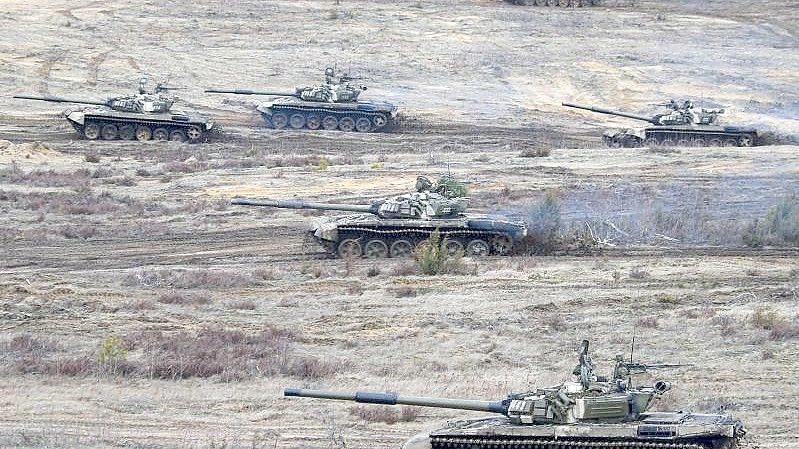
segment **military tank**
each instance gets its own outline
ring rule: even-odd
[[[566,107],[581,109],[599,113],[625,117],[650,123],[655,126],[636,129],[606,131],[603,135],[603,141],[612,148],[649,146],[693,146],[697,147],[714,146],[735,146],[748,147],[758,144],[758,133],[756,129],[747,127],[723,126],[718,123],[720,115],[724,113],[724,109],[702,109],[698,112],[694,110],[692,101],[686,101],[681,104],[672,100],[660,106],[668,106],[672,111],[649,117],[592,106],[587,106],[570,103],[561,103]]]
[[[603,0],[504,0],[507,2],[515,5],[526,6],[547,6],[570,7],[587,7],[600,5]]]
[[[270,101],[259,104],[256,108],[261,114],[268,126],[277,129],[316,129],[365,132],[385,131],[396,119],[397,107],[391,103],[371,100],[359,100],[360,94],[368,88],[364,85],[355,85],[351,82],[361,78],[336,73],[332,67],[325,70],[325,80],[324,84],[296,88],[294,92],[261,91],[238,89],[208,89],[204,92],[246,95],[273,96],[279,97]]]
[[[173,89],[159,84],[152,90],[147,90],[147,78],[142,78],[139,83],[138,93],[132,95],[113,97],[103,101],[46,96],[17,95],[13,98],[44,101],[48,102],[80,104],[89,106],[66,109],[63,114],[81,137],[90,140],[134,140],[145,141],[153,139],[195,143],[204,140],[215,127],[214,123],[197,112],[172,110],[175,98],[163,94]]]
[[[417,181],[417,191],[367,205],[317,203],[294,200],[279,200],[235,198],[230,203],[237,205],[300,209],[332,210],[355,213],[333,217],[320,217],[312,221],[308,234],[329,253],[344,258],[365,257],[369,258],[402,257],[410,256],[418,245],[424,244],[434,231],[438,231],[441,239],[446,241],[446,249],[451,255],[461,251],[468,256],[507,255],[527,235],[526,224],[487,216],[465,213],[469,198],[452,196],[444,183],[433,183],[421,176]]]
[[[631,376],[654,368],[670,366],[626,362],[624,356],[617,356],[612,377],[598,376],[588,353],[589,341],[583,340],[578,362],[573,372],[576,379],[557,385],[523,393],[510,394],[507,398],[497,401],[472,400],[409,396],[386,393],[362,392],[351,393],[289,388],[284,391],[284,396],[321,398],[387,405],[408,405],[478,411],[497,414],[501,416],[453,421],[441,428],[415,436],[404,444],[403,449],[716,449],[731,449],[737,447],[746,430],[741,421],[723,414],[701,414],[682,411],[668,412],[649,411],[655,401],[672,387],[668,382],[659,381],[647,386],[634,386]]]

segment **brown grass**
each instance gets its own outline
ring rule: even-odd
[[[402,407],[398,409],[391,406],[367,405],[365,406],[353,406],[348,409],[350,414],[359,418],[366,422],[380,422],[390,424],[395,424],[398,422],[410,422],[415,421],[419,414],[419,407]]]
[[[214,288],[218,289],[258,285],[259,280],[251,274],[245,274],[238,271],[199,269],[188,270],[166,269],[141,269],[125,275],[122,280],[123,284],[129,286],[154,287],[169,287],[175,289]]]
[[[38,339],[24,333],[1,343],[2,355],[0,369],[12,373],[73,376],[94,376],[116,375],[132,377],[171,379],[218,377],[221,381],[234,381],[255,377],[282,375],[308,379],[316,379],[329,376],[343,369],[341,364],[312,357],[294,355],[293,346],[297,336],[290,331],[269,327],[259,333],[250,335],[238,331],[221,328],[206,327],[195,332],[166,333],[159,331],[144,331],[130,334],[121,339],[110,337],[93,345],[97,349],[87,352],[73,351],[67,356],[61,355],[61,348],[49,340]]]
[[[205,294],[192,293],[175,291],[172,291],[161,295],[158,299],[158,302],[163,304],[184,305],[202,305],[210,303],[210,297]]]

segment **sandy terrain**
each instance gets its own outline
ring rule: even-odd
[[[634,328],[640,359],[695,365],[644,376],[642,382],[662,378],[676,385],[658,407],[731,413],[745,421],[760,448],[799,447],[796,431],[799,335],[776,335],[758,315],[799,328],[799,260],[796,248],[751,249],[742,243],[742,231],[781,199],[799,190],[799,118],[799,2],[627,2],[635,5],[576,10],[515,7],[498,1],[334,1],[28,2],[6,0],[0,13],[0,83],[8,93],[103,96],[133,89],[140,72],[185,88],[182,99],[224,123],[224,137],[203,145],[77,141],[56,105],[0,99],[0,447],[123,447],[127,448],[340,447],[330,433],[343,437],[348,448],[396,448],[408,437],[463,413],[423,409],[414,418],[391,425],[364,417],[351,404],[281,398],[283,386],[394,391],[420,395],[498,399],[508,393],[568,380],[580,338],[591,338],[603,371],[615,353],[627,351]],[[469,275],[419,276],[410,261],[344,261],[324,258],[302,235],[311,212],[235,208],[226,203],[232,195],[294,197],[341,202],[372,201],[410,189],[418,175],[436,176],[448,171],[469,183],[474,210],[523,218],[548,191],[561,200],[563,229],[588,227],[607,244],[602,255],[519,256],[466,261]],[[239,378],[224,374],[175,380],[101,372],[65,374],[66,361],[80,357],[93,367],[109,337],[143,341],[146,331],[161,331],[167,339],[217,329],[252,335],[274,328],[291,330],[286,358],[320,362],[306,377],[295,371],[264,373],[248,365]],[[407,118],[398,132],[386,134],[301,133],[263,129],[249,99],[202,95],[204,87],[289,87],[311,81],[333,62],[368,77],[368,97],[397,102]],[[563,110],[560,101],[585,102],[653,113],[655,102],[687,95],[727,109],[729,123],[760,126],[786,144],[748,149],[606,150],[599,145],[603,126],[632,126],[631,122]],[[150,366],[142,346],[132,346],[125,359],[135,367]],[[55,374],[25,373],[37,363],[62,370]],[[532,149],[553,149],[547,157],[521,157]]]

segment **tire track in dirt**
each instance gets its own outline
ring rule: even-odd
[[[92,240],[90,245],[80,242],[67,242],[44,245],[26,245],[15,242],[16,248],[7,248],[3,269],[5,274],[40,272],[78,272],[120,270],[152,265],[165,266],[218,266],[247,264],[256,265],[284,263],[295,261],[320,259],[326,257],[325,253],[306,251],[303,239],[298,237],[295,228],[279,228],[251,229],[193,234],[169,235],[139,238],[104,239]]]

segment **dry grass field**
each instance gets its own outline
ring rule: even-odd
[[[519,7],[497,1],[232,1],[5,1],[0,17],[0,112],[0,447],[61,448],[395,448],[412,435],[465,413],[436,409],[395,409],[280,397],[284,386],[375,390],[434,396],[499,399],[507,394],[568,380],[580,339],[589,338],[602,371],[616,353],[628,351],[633,332],[643,361],[693,364],[641,377],[642,383],[662,378],[675,384],[658,408],[730,413],[744,420],[759,448],[796,448],[799,387],[799,251],[790,241],[767,240],[761,248],[746,244],[753,223],[799,192],[799,32],[799,2],[633,1],[587,9]],[[327,258],[303,236],[312,212],[238,208],[227,203],[235,195],[362,203],[405,192],[420,174],[435,177],[448,171],[469,184],[473,210],[528,219],[547,193],[558,198],[563,233],[589,228],[604,244],[600,254],[522,255],[465,260],[464,273],[423,277],[412,260],[348,261]],[[60,116],[61,105],[16,101],[9,95],[25,93],[101,97],[131,90],[142,72],[181,87],[184,104],[209,114],[225,126],[223,136],[203,144],[80,141]],[[202,95],[203,87],[284,88],[312,82],[332,63],[369,77],[366,97],[399,103],[405,121],[395,133],[369,135],[268,130],[252,110],[253,99]],[[560,101],[592,103],[651,113],[663,99],[685,96],[727,108],[726,122],[761,127],[775,145],[753,148],[604,149],[599,138],[604,126],[627,127],[635,123],[561,109]]]

